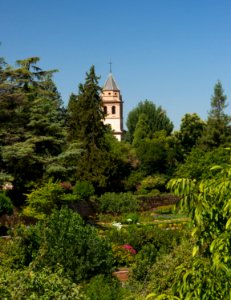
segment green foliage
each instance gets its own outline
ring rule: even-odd
[[[211,177],[211,173],[210,171],[211,167],[215,164],[226,164],[229,160],[229,155],[228,151],[221,147],[220,147],[208,152],[206,152],[199,148],[194,148],[191,152],[187,157],[184,164],[180,165],[179,166],[175,173],[176,177],[183,178],[187,178],[196,179],[198,180],[206,178]]]
[[[28,217],[32,217],[36,219],[41,220],[45,219],[48,215],[50,215],[53,209],[58,208],[60,207],[63,202],[64,204],[67,197],[65,197],[65,191],[63,187],[62,187],[60,183],[54,183],[51,181],[49,181],[39,188],[35,189],[29,194],[27,195],[27,199],[26,201],[28,205],[23,209],[23,214]]]
[[[148,194],[152,193],[153,190],[156,190],[165,191],[165,186],[167,179],[165,175],[161,174],[160,175],[156,174],[157,175],[149,176],[145,177],[141,182],[140,187],[139,185],[138,193],[141,194],[140,191],[145,190],[146,192],[146,194]]]
[[[159,254],[165,253],[171,250],[176,244],[180,242],[182,235],[179,230],[170,231],[160,229],[156,226],[148,225],[139,227],[135,225],[127,225],[129,226],[123,227],[119,230],[112,228],[106,232],[107,236],[112,243],[120,245],[127,244],[131,245],[139,252],[143,246],[149,243],[153,244],[156,248]]]
[[[136,251],[131,245],[125,244],[123,245],[113,245],[112,248],[112,252],[114,260],[114,264],[118,267],[127,266],[131,265],[134,261]]]
[[[80,281],[87,278],[90,278],[99,273],[106,274],[111,272],[112,262],[112,258],[109,245],[104,239],[98,236],[96,229],[91,226],[85,224],[79,215],[68,209],[63,208],[59,211],[54,211],[45,225],[44,223],[43,233],[39,255],[35,263],[35,264],[39,269],[44,266],[49,266],[52,270],[56,270],[60,265],[66,274],[75,280]]]
[[[83,151],[81,144],[82,143],[75,142],[71,142],[65,147],[61,153],[53,158],[47,166],[46,171],[46,177],[50,178],[54,178],[54,180],[58,180],[75,182],[77,178],[76,177],[77,164]]]
[[[222,145],[224,146],[228,146],[230,142],[230,136],[231,130],[230,123],[231,119],[224,111],[227,106],[227,98],[225,94],[224,96],[224,91],[222,85],[219,80],[214,87],[214,93],[211,99],[211,108],[208,117],[207,124],[204,131],[199,143],[201,148],[208,150],[213,149]]]
[[[137,190],[142,180],[145,176],[144,172],[139,171],[141,170],[135,170],[137,171],[132,171],[129,175],[125,182],[125,186],[126,190],[134,192]]]
[[[1,150],[0,165],[2,172],[9,174],[14,178],[14,189],[11,193],[14,199],[18,204],[23,197],[22,195],[28,188],[32,181],[36,182],[40,181],[43,176],[46,166],[54,156],[60,153],[64,138],[64,126],[62,117],[60,96],[58,94],[51,77],[54,71],[44,71],[37,66],[39,58],[33,57],[24,60],[18,61],[18,68],[7,66],[1,71],[2,79],[0,83],[1,94],[0,97],[0,141]]]
[[[120,283],[115,278],[107,277],[103,275],[98,275],[94,277],[90,280],[90,281],[85,288],[86,292],[86,296],[87,296],[89,300],[119,300],[124,299],[124,292],[120,285]]]
[[[146,176],[157,173],[161,173],[165,174],[167,173],[171,174],[175,167],[176,163],[177,154],[176,153],[176,139],[172,136],[167,136],[166,131],[162,130],[164,131],[159,131],[154,133],[152,138],[147,138],[141,143],[137,146],[136,151],[137,156],[139,160],[140,164],[139,168]]]
[[[129,224],[136,224],[139,220],[139,214],[136,212],[133,212],[123,215],[122,223]]]
[[[64,275],[63,269],[59,268],[55,273],[46,267],[38,272],[31,270],[30,268],[25,270],[12,270],[4,268],[0,273],[0,299],[12,299],[29,300],[42,299],[40,300],[55,299],[60,300],[65,299],[70,300],[74,299],[83,300],[89,299],[83,295],[78,285],[70,280],[71,279]]]
[[[217,297],[221,299],[229,299],[230,291],[230,270],[231,266],[230,253],[230,226],[231,222],[230,215],[231,207],[230,203],[231,191],[231,166],[227,164],[224,167],[217,165],[210,170],[216,174],[199,182],[189,179],[174,179],[169,182],[169,187],[174,190],[177,195],[181,195],[182,199],[182,205],[190,211],[194,225],[193,235],[196,240],[196,244],[193,250],[193,260],[192,264],[188,270],[183,269],[179,270],[179,280],[176,289],[180,296],[185,299],[214,299]]]
[[[86,181],[80,181],[76,183],[73,189],[74,196],[75,195],[76,195],[78,200],[85,200],[89,199],[89,197],[94,195],[95,190],[92,184]]]
[[[155,213],[160,214],[173,214],[176,208],[175,209],[175,205],[167,205],[165,206],[159,206],[155,211]]]
[[[186,238],[188,239],[183,240],[180,244],[173,248],[171,252],[164,255],[158,258],[156,262],[149,268],[148,277],[149,275],[149,281],[146,287],[146,293],[153,292],[157,294],[164,293],[170,296],[173,294],[172,289],[173,284],[175,284],[177,279],[176,271],[180,266],[184,266],[185,268],[189,268],[192,259],[191,257],[193,242],[190,238]]]
[[[76,177],[75,181],[87,181],[93,185],[97,194],[100,194],[107,191],[123,190],[123,178],[129,173],[130,167],[129,156],[124,154],[128,147],[123,144],[120,145],[118,141],[114,137],[108,126],[104,125],[103,121],[105,116],[104,114],[101,96],[102,91],[98,84],[99,77],[96,76],[94,67],[91,67],[89,73],[86,74],[85,84],[80,84],[78,95],[71,95],[68,107],[68,121],[69,141],[74,142],[79,141],[83,150],[76,164]]]
[[[177,138],[179,141],[180,145],[179,145],[182,149],[183,154],[186,154],[190,152],[192,148],[196,145],[200,137],[202,136],[203,130],[205,126],[205,122],[202,120],[200,118],[196,113],[190,114],[188,113],[182,118],[179,132],[177,132]]]
[[[136,149],[141,143],[142,143],[145,138],[149,138],[153,135],[152,134],[149,123],[148,117],[146,114],[142,113],[139,116],[138,121],[135,128],[134,134],[134,138],[132,144]]]
[[[13,205],[10,198],[8,196],[7,197],[5,193],[1,192],[0,193],[0,216],[4,214],[12,214],[13,212]]]
[[[147,137],[154,134],[157,131],[165,130],[169,135],[173,129],[173,125],[167,116],[165,111],[161,107],[157,107],[153,102],[146,100],[139,103],[138,106],[129,112],[127,122],[128,133],[129,141],[132,142],[134,138],[134,134],[137,126],[136,141],[138,137]],[[146,117],[142,116],[140,122],[139,122],[140,115],[145,115]],[[140,129],[144,129],[145,133],[141,134],[143,130]],[[138,122],[140,123],[138,127]]]
[[[150,275],[149,273],[150,269],[151,266],[155,263],[158,252],[154,244],[150,243],[146,243],[138,253],[135,258],[135,263],[132,269],[132,273],[134,278],[141,281],[147,280]]]
[[[138,208],[138,201],[136,197],[130,193],[126,193],[117,193],[119,194],[113,193],[106,193],[104,194],[98,199],[99,209],[100,212],[117,214],[131,212],[135,212]]]
[[[98,148],[102,148],[102,143],[104,139],[104,133],[106,132],[106,128],[103,123],[104,115],[102,100],[100,96],[101,90],[98,84],[99,77],[96,76],[94,66],[92,66],[89,71],[86,75],[85,83],[79,85],[79,92],[78,96],[72,95],[68,107],[68,119],[71,135],[71,140],[79,140],[83,143],[84,147],[90,148],[94,146]]]
[[[21,225],[11,231],[10,233],[12,237],[11,239],[5,241],[1,247],[0,252],[3,256],[0,262],[0,266],[3,265],[15,269],[20,269],[24,268],[30,264],[36,257],[41,243],[41,236],[40,225],[36,224],[35,226],[29,226]]]

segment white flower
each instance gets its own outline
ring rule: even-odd
[[[12,183],[8,182],[6,182],[2,187],[3,190],[12,190],[13,188],[13,187]]]
[[[119,222],[113,222],[112,225],[113,226],[117,228],[117,230],[120,230],[122,228],[122,224]]]

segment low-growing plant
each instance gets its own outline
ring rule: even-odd
[[[4,214],[12,214],[13,212],[13,205],[10,198],[7,196],[6,195],[4,192],[0,192],[0,216]]]
[[[139,220],[139,214],[135,212],[133,213],[129,213],[122,216],[122,223],[127,224],[136,224]]]
[[[86,181],[78,181],[75,185],[73,189],[73,194],[77,196],[77,200],[87,200],[89,197],[94,195],[95,190],[92,184]]]
[[[128,244],[123,244],[125,245],[113,245],[112,247],[112,251],[115,262],[115,265],[119,267],[124,266],[129,266],[133,261],[134,263],[134,259],[136,252],[136,251],[132,246]]]
[[[27,195],[27,197],[26,201],[27,205],[23,210],[23,215],[27,216],[28,217],[32,217],[36,219],[41,220],[45,219],[48,215],[50,215],[53,209],[55,209],[60,208],[62,204],[66,202],[67,198],[66,195],[66,191],[63,187],[59,182],[54,182],[50,181],[38,188],[34,189],[31,193]]]
[[[101,274],[96,276],[92,278],[85,288],[85,293],[89,300],[119,300],[124,299],[124,295],[125,291],[122,288],[118,280],[114,278],[109,276],[105,276]]]
[[[38,253],[41,242],[41,235],[40,224],[33,225],[29,226],[26,226],[22,224],[16,228],[10,231],[11,239],[5,242],[4,248],[2,249],[2,253],[4,253],[4,260],[0,261],[4,264],[14,269],[24,268],[30,264],[36,257]]]
[[[110,241],[115,244],[119,245],[124,244],[129,244],[133,246],[138,252],[142,249],[142,247],[148,243],[152,243],[160,253],[165,253],[171,250],[174,246],[180,242],[182,236],[182,232],[177,230],[162,230],[156,226],[148,225],[143,226],[131,225],[127,225],[126,227],[122,227],[119,231],[113,228],[105,231],[105,233]]]
[[[144,194],[150,194],[155,192],[153,191],[165,191],[165,185],[167,181],[167,179],[165,175],[157,175],[159,174],[151,176],[146,177],[142,180],[138,190],[138,193],[139,195]]]
[[[142,247],[142,248],[138,253],[135,258],[135,263],[132,269],[132,273],[134,278],[137,280],[141,280],[141,281],[149,279],[148,278],[149,270],[151,266],[155,263],[158,253],[158,251],[155,246],[155,245],[151,243],[147,243],[147,244]]]
[[[156,209],[155,210],[156,213],[159,214],[173,214],[175,211],[175,205],[167,205],[165,206],[160,206]]]
[[[119,214],[124,213],[133,212],[137,211],[139,207],[137,198],[131,193],[127,192],[129,193],[106,193],[101,196],[98,200],[99,208],[100,212],[106,213]]]
[[[70,300],[74,299],[83,300],[88,300],[88,298],[80,291],[80,287],[69,278],[65,276],[63,271],[61,268],[55,272],[47,268],[42,269],[37,272],[29,268],[24,270],[13,270],[5,268],[0,272],[0,298],[3,299],[39,299],[43,300],[52,299],[62,300],[63,299]]]

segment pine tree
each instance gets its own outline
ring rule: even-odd
[[[54,85],[51,78],[53,71],[44,71],[35,65],[40,60],[36,57],[17,62],[19,67],[15,69],[7,65],[1,72],[3,76],[0,85],[0,138],[1,154],[0,167],[2,173],[8,173],[14,177],[14,187],[15,197],[19,199],[26,190],[26,186],[41,179],[47,166],[52,158],[60,153],[64,137],[64,129],[60,105],[61,103],[60,98]]]
[[[208,150],[212,149],[221,145],[227,145],[230,141],[231,132],[230,121],[231,119],[224,111],[227,106],[227,97],[224,92],[222,85],[219,80],[215,85],[214,89],[214,93],[211,98],[211,108],[208,117],[207,124],[203,133],[203,135],[200,141],[200,146]]]

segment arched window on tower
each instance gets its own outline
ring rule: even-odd
[[[104,114],[107,114],[107,106],[104,106]]]
[[[112,114],[116,114],[116,107],[114,106],[112,106],[112,111],[111,109],[112,113]]]

